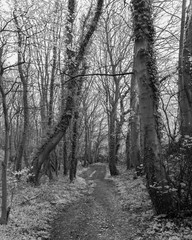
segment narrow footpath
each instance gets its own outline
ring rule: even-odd
[[[89,167],[87,171],[83,173],[82,177],[83,177],[88,181],[93,182],[95,186],[93,191],[78,202],[59,212],[55,220],[52,225],[51,240],[122,240],[134,240],[139,239],[137,232],[137,226],[134,221],[131,220],[129,212],[122,209],[120,202],[119,194],[115,185],[113,181],[105,178],[106,174],[106,165],[98,165],[96,164]]]

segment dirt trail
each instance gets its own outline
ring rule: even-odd
[[[119,199],[119,195],[113,181],[105,179],[106,171],[106,165],[92,165],[82,176],[88,181],[94,181],[95,184],[94,191],[90,194],[86,196],[78,202],[72,205],[67,209],[62,210],[58,215],[53,224],[53,229],[51,235],[51,240],[71,240],[122,240],[137,239],[137,227],[130,217],[128,212],[122,210]]]

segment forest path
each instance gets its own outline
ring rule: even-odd
[[[94,183],[94,190],[89,194],[83,198],[78,202],[73,204],[67,208],[58,213],[57,217],[53,223],[53,227],[50,240],[119,240],[140,239],[136,237],[138,228],[131,219],[130,213],[127,211],[123,211],[120,202],[120,197],[116,187],[113,181],[105,178],[106,174],[106,165],[102,164],[98,165],[96,164],[90,166],[82,175],[86,180]]]

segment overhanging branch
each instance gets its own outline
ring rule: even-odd
[[[63,74],[68,76],[69,78],[69,80],[65,82],[67,82],[71,80],[78,78],[84,77],[95,76],[107,76],[111,77],[118,76],[122,76],[131,75],[135,73],[133,72],[126,72],[124,73],[112,74],[98,73],[84,74],[86,75],[81,74],[73,76],[69,76],[69,74],[63,73]]]

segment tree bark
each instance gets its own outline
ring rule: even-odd
[[[67,148],[66,133],[63,137],[63,175],[66,176],[67,176],[68,172],[68,161]]]
[[[190,1],[190,4],[188,10],[187,18],[185,26],[186,26],[184,31],[184,27],[185,19],[186,5],[186,1],[184,0],[183,3],[181,26],[180,44],[179,61],[179,80],[178,84],[179,88],[179,96],[180,118],[180,125],[181,135],[183,136],[188,135],[192,136],[192,88],[191,84],[192,74],[191,67],[192,69],[192,37],[191,39],[192,33],[192,1]]]
[[[8,221],[9,209],[7,205],[7,167],[9,156],[9,125],[8,112],[6,100],[6,95],[3,88],[2,81],[2,75],[0,75],[0,90],[2,98],[3,112],[4,116],[5,132],[5,144],[4,159],[2,163],[2,200],[1,213],[0,224],[7,224]],[[0,55],[2,56],[2,52],[1,53]],[[1,56],[0,59],[1,61]],[[2,49],[0,50],[2,51]]]
[[[118,171],[116,165],[116,134],[115,121],[116,111],[112,112],[110,112],[109,117],[109,148],[109,168],[111,176],[113,176],[118,175]]]
[[[165,189],[165,185],[169,186],[166,179],[166,174],[162,162],[159,128],[159,115],[158,111],[159,101],[159,83],[157,75],[157,68],[154,50],[154,46],[155,32],[152,17],[152,0],[147,1],[145,0],[132,0],[135,43],[134,57],[135,59],[134,68],[135,79],[138,83],[139,91],[139,108],[141,123],[141,129],[143,136],[143,143],[144,165],[147,182],[147,187],[155,210],[157,214],[165,214],[176,211],[176,203],[173,197],[174,192],[170,188],[169,192]]]
[[[136,77],[135,79],[135,75],[133,75],[131,81],[131,90],[130,103],[131,113],[129,121],[130,128],[129,141],[130,141],[129,148],[130,146],[129,153],[130,154],[129,158],[131,162],[130,166],[131,165],[133,165],[135,169],[141,164],[140,147],[140,127],[139,108],[139,104],[138,87],[138,83]],[[133,68],[134,70],[136,66],[134,65]],[[136,61],[134,61],[134,64],[135,64]]]
[[[26,46],[22,45],[28,43],[23,43],[23,39],[22,32],[21,28],[19,24],[18,17],[14,11],[13,16],[14,14],[14,20],[17,31],[18,45],[18,68],[19,74],[23,87],[23,109],[24,115],[23,119],[24,123],[23,124],[23,129],[22,136],[20,141],[19,146],[17,150],[16,159],[16,165],[15,169],[16,171],[20,171],[22,168],[22,158],[28,156],[25,154],[24,156],[24,153],[26,150],[28,138],[29,118],[29,114],[28,95],[28,72],[24,73],[23,66],[22,68],[22,63],[24,63],[22,55],[26,53],[22,53],[22,49]],[[28,161],[29,160],[25,159],[25,162],[28,168]],[[30,61],[27,66],[27,72],[28,70],[30,65]]]
[[[57,64],[57,53],[58,55],[57,48],[57,41],[58,37],[56,36],[56,32],[55,28],[57,24],[58,26],[58,21],[56,20],[58,12],[59,6],[58,1],[56,1],[55,4],[55,9],[54,13],[55,17],[53,23],[53,30],[52,28],[53,34],[53,55],[52,59],[53,63],[52,62],[51,76],[50,83],[49,96],[48,113],[48,124],[49,128],[51,127],[53,119],[53,110],[54,94],[54,90],[55,76]]]
[[[70,171],[70,181],[72,182],[75,177],[76,177],[77,167],[77,158],[76,154],[77,144],[78,128],[78,124],[79,112],[80,101],[79,97],[81,96],[83,81],[83,76],[86,72],[86,64],[84,61],[83,65],[83,69],[82,76],[77,83],[78,84],[78,88],[77,93],[76,100],[75,104],[76,108],[74,112],[74,114],[72,122],[72,137],[71,150],[71,154]]]
[[[78,114],[77,110],[74,114],[73,120],[72,123],[72,134],[71,153],[70,170],[70,181],[72,182],[76,176],[76,172],[77,162],[76,153],[77,137],[77,132],[78,134],[77,128]]]

